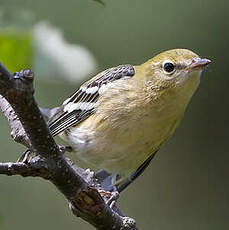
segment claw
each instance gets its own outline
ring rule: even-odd
[[[119,192],[116,191],[110,192],[102,190],[99,190],[100,194],[104,197],[105,197],[106,203],[112,210],[114,208],[119,197]]]
[[[28,149],[22,154],[23,155],[18,158],[17,162],[21,162],[26,164],[27,163],[29,162],[29,158],[31,155],[31,151]]]
[[[107,206],[108,204],[110,208],[113,209],[119,197],[119,192],[116,191],[111,193],[112,194],[110,198],[108,199],[106,203],[107,203]]]

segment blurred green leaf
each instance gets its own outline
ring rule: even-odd
[[[0,212],[0,228],[1,228],[3,220],[3,217]]]
[[[31,34],[27,33],[12,32],[6,31],[2,30],[4,31],[0,31],[0,62],[2,62],[10,71],[14,72],[24,68],[31,68],[33,55],[33,50],[32,43],[33,39]]]

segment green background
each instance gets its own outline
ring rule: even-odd
[[[203,74],[200,87],[188,107],[184,119],[173,137],[161,149],[149,167],[139,179],[120,196],[119,204],[126,214],[135,218],[140,229],[173,230],[229,230],[229,221],[228,148],[228,110],[229,29],[229,0],[192,0],[188,1],[180,0],[105,0],[105,6],[90,0],[68,0],[64,1],[50,0],[0,0],[0,9],[4,9],[8,13],[3,19],[7,25],[21,23],[13,21],[18,12],[28,10],[34,15],[34,22],[42,20],[48,20],[54,25],[62,29],[66,38],[69,42],[81,44],[87,47],[91,50],[99,64],[99,70],[124,63],[141,63],[163,50],[174,48],[188,48],[201,55],[212,60],[212,64]],[[85,230],[93,229],[90,225],[72,215],[62,194],[49,182],[35,178],[8,177],[0,175],[0,230],[53,229],[57,230],[66,229],[70,230],[77,229]],[[40,106],[54,106],[59,104],[78,87],[71,84],[52,82],[38,79],[36,83],[36,96]],[[10,139],[8,124],[1,115],[0,120],[1,129],[0,136],[0,161],[15,161],[24,149]],[[28,27],[32,22],[28,19],[23,22],[23,27]],[[17,66],[14,71],[21,68]],[[7,66],[7,60],[3,63]]]

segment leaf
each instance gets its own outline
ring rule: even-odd
[[[33,48],[32,43],[33,39],[31,34],[27,33],[20,32],[14,31],[6,31],[2,30],[1,32],[0,30],[0,62],[1,62],[12,72],[14,72],[24,68],[31,68],[33,60]]]

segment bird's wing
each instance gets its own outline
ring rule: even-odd
[[[75,125],[79,123],[87,118],[95,112],[96,104],[100,95],[104,93],[108,87],[106,87],[109,83],[121,79],[127,79],[135,75],[135,71],[133,65],[121,65],[116,67],[108,69],[97,75],[93,78],[87,82],[82,85],[71,97],[64,101],[63,106],[62,104],[63,109],[61,113],[50,121],[49,126],[52,135],[55,136],[57,135],[71,126]]]
[[[128,178],[124,181],[119,184],[117,188],[118,192],[120,193],[132,183],[136,178],[142,174],[144,170],[148,167],[150,163],[158,151],[159,150],[157,150],[153,152],[135,171],[131,174],[129,178]]]

